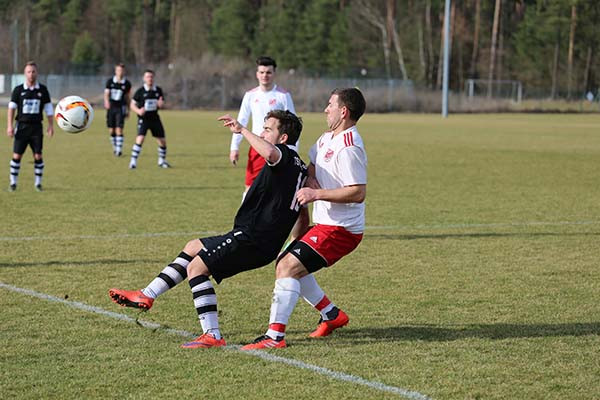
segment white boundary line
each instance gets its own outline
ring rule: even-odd
[[[370,381],[360,377],[328,369],[293,359],[273,355],[263,351],[251,350],[253,351],[241,351],[239,345],[227,345],[224,349],[255,356],[267,361],[282,363],[302,369],[308,370],[333,379],[361,385],[385,392],[397,394],[411,400],[430,400],[430,397],[417,392],[393,386],[386,385],[382,383],[374,381]],[[134,323],[153,330],[159,329],[171,334],[174,334],[186,338],[193,338],[197,336],[192,333],[187,331],[167,328],[157,323],[139,320],[137,320],[126,315],[105,310],[101,308],[78,302],[63,299],[50,295],[23,288],[18,287],[0,282],[0,287],[10,291],[49,301],[63,304],[73,308],[119,320],[130,323]]]
[[[389,230],[425,230],[448,229],[490,228],[511,227],[552,226],[570,226],[593,225],[600,225],[600,221],[528,221],[523,222],[511,222],[460,224],[415,225],[395,225],[373,226],[366,226],[364,231]],[[190,236],[214,235],[225,232],[227,228],[220,231],[173,232],[140,233],[124,234],[90,235],[41,236],[7,237],[0,237],[0,242],[21,241],[52,240],[106,240],[138,238],[166,237],[171,236]]]

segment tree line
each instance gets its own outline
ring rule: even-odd
[[[177,60],[196,61],[211,54],[220,60],[239,60],[248,63],[258,55],[267,54],[277,59],[280,67],[310,76],[329,77],[379,77],[411,80],[418,86],[433,89],[441,88],[442,77],[444,0],[66,0],[0,0],[0,53],[0,72],[18,72],[27,59],[36,59],[46,72],[100,72],[102,66],[120,62],[142,66],[173,63]],[[450,17],[451,61],[451,89],[462,90],[467,79],[500,80],[520,80],[529,91],[546,91],[549,96],[578,97],[597,88],[600,47],[600,1],[593,0],[452,0]]]

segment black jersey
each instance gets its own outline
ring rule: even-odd
[[[128,80],[124,78],[120,81],[117,81],[114,77],[107,80],[106,84],[106,88],[110,91],[109,95],[110,107],[115,108],[125,106],[129,106],[126,103],[126,97],[129,93],[131,89],[131,84]]]
[[[16,86],[13,91],[11,97],[11,102],[17,104],[17,115],[16,119],[18,122],[29,123],[39,123],[44,119],[42,114],[44,107],[47,103],[51,103],[50,95],[45,85],[37,83],[33,88],[27,88],[25,84]]]
[[[134,95],[133,99],[136,103],[137,107],[145,109],[145,113],[143,117],[138,117],[141,118],[150,120],[158,118],[158,99],[164,96],[161,88],[157,86],[152,87],[147,91],[144,85],[137,90]]]
[[[282,153],[281,161],[274,165],[265,164],[247,193],[234,221],[234,229],[240,229],[250,237],[253,242],[267,253],[276,256],[287,238],[299,215],[300,205],[297,200],[296,193],[303,185],[308,173],[306,166],[295,151],[283,144],[275,145]]]

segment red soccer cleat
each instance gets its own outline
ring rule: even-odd
[[[240,350],[246,351],[247,350],[258,350],[272,348],[285,348],[286,344],[284,339],[279,340],[275,340],[266,335],[264,335],[255,339],[253,343],[242,346]]]
[[[140,290],[136,291],[128,291],[117,289],[109,289],[109,295],[114,302],[122,306],[137,308],[145,310],[149,310],[153,306],[154,299],[147,296],[143,294]]]
[[[334,330],[342,327],[348,324],[349,318],[346,313],[341,310],[339,310],[338,316],[334,319],[325,321],[321,320],[316,330],[312,332],[309,336],[315,338],[324,337],[330,335]]]
[[[219,347],[226,346],[226,341],[222,338],[217,340],[212,334],[205,333],[192,341],[185,343],[180,346],[182,348],[194,349],[195,348],[204,348]]]

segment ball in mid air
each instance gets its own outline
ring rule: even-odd
[[[78,133],[84,131],[90,126],[93,119],[94,113],[93,109],[88,101],[78,96],[67,96],[59,101],[56,107],[55,114],[55,118],[58,126],[63,130],[70,133]]]

